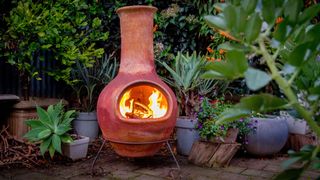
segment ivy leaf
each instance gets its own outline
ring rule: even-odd
[[[249,67],[245,73],[245,77],[246,83],[249,89],[255,91],[263,87],[268,84],[271,80],[272,78],[266,73],[265,72],[258,69],[250,68]]]

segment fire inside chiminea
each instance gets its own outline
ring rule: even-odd
[[[156,8],[149,6],[129,6],[118,9],[117,12],[120,18],[121,38],[121,59],[119,73],[103,90],[99,96],[97,108],[98,121],[104,138],[109,141],[116,153],[122,156],[131,157],[153,156],[170,137],[175,125],[178,111],[176,97],[172,91],[158,76],[155,69],[153,49],[153,18]]]
[[[153,87],[145,85],[139,85],[141,86],[136,86],[129,89],[125,91],[120,100],[119,106],[121,115],[124,117],[129,118],[137,118],[141,119],[148,118],[160,118],[164,116],[167,112],[168,108],[168,103],[165,96],[157,89]]]

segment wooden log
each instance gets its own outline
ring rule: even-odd
[[[217,150],[219,148],[220,144],[216,143],[201,141],[197,141],[195,142],[194,142],[190,153],[188,159],[191,163],[201,166],[207,165],[209,160],[211,159],[213,155]]]
[[[217,167],[228,166],[231,160],[238,150],[240,148],[241,144],[235,143],[231,144],[220,144],[219,148],[216,151],[212,157],[209,161],[207,165],[207,166],[212,167]]]

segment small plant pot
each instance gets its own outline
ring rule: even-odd
[[[63,143],[62,146],[62,151],[63,155],[68,157],[73,160],[76,160],[81,159],[86,157],[88,151],[89,137],[81,136],[80,135],[80,139],[75,140],[71,143]]]
[[[189,155],[190,152],[192,147],[193,143],[200,138],[200,137],[197,130],[196,131],[195,127],[197,123],[197,119],[195,119],[184,117],[178,117],[177,120],[176,125],[177,145],[177,152],[180,154],[185,155]]]
[[[96,112],[81,112],[79,113],[77,118],[73,120],[73,126],[77,134],[81,136],[85,136],[90,138],[90,141],[95,140],[93,139],[97,138],[99,131],[99,126],[97,120],[97,116]]]

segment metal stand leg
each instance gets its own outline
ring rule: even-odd
[[[91,175],[93,175],[93,172],[94,166],[103,148],[106,142],[105,138],[95,158],[94,159],[94,160],[91,166]]]
[[[178,170],[180,170],[180,166],[175,156],[169,143],[169,141],[166,141],[166,144],[175,162]]]

